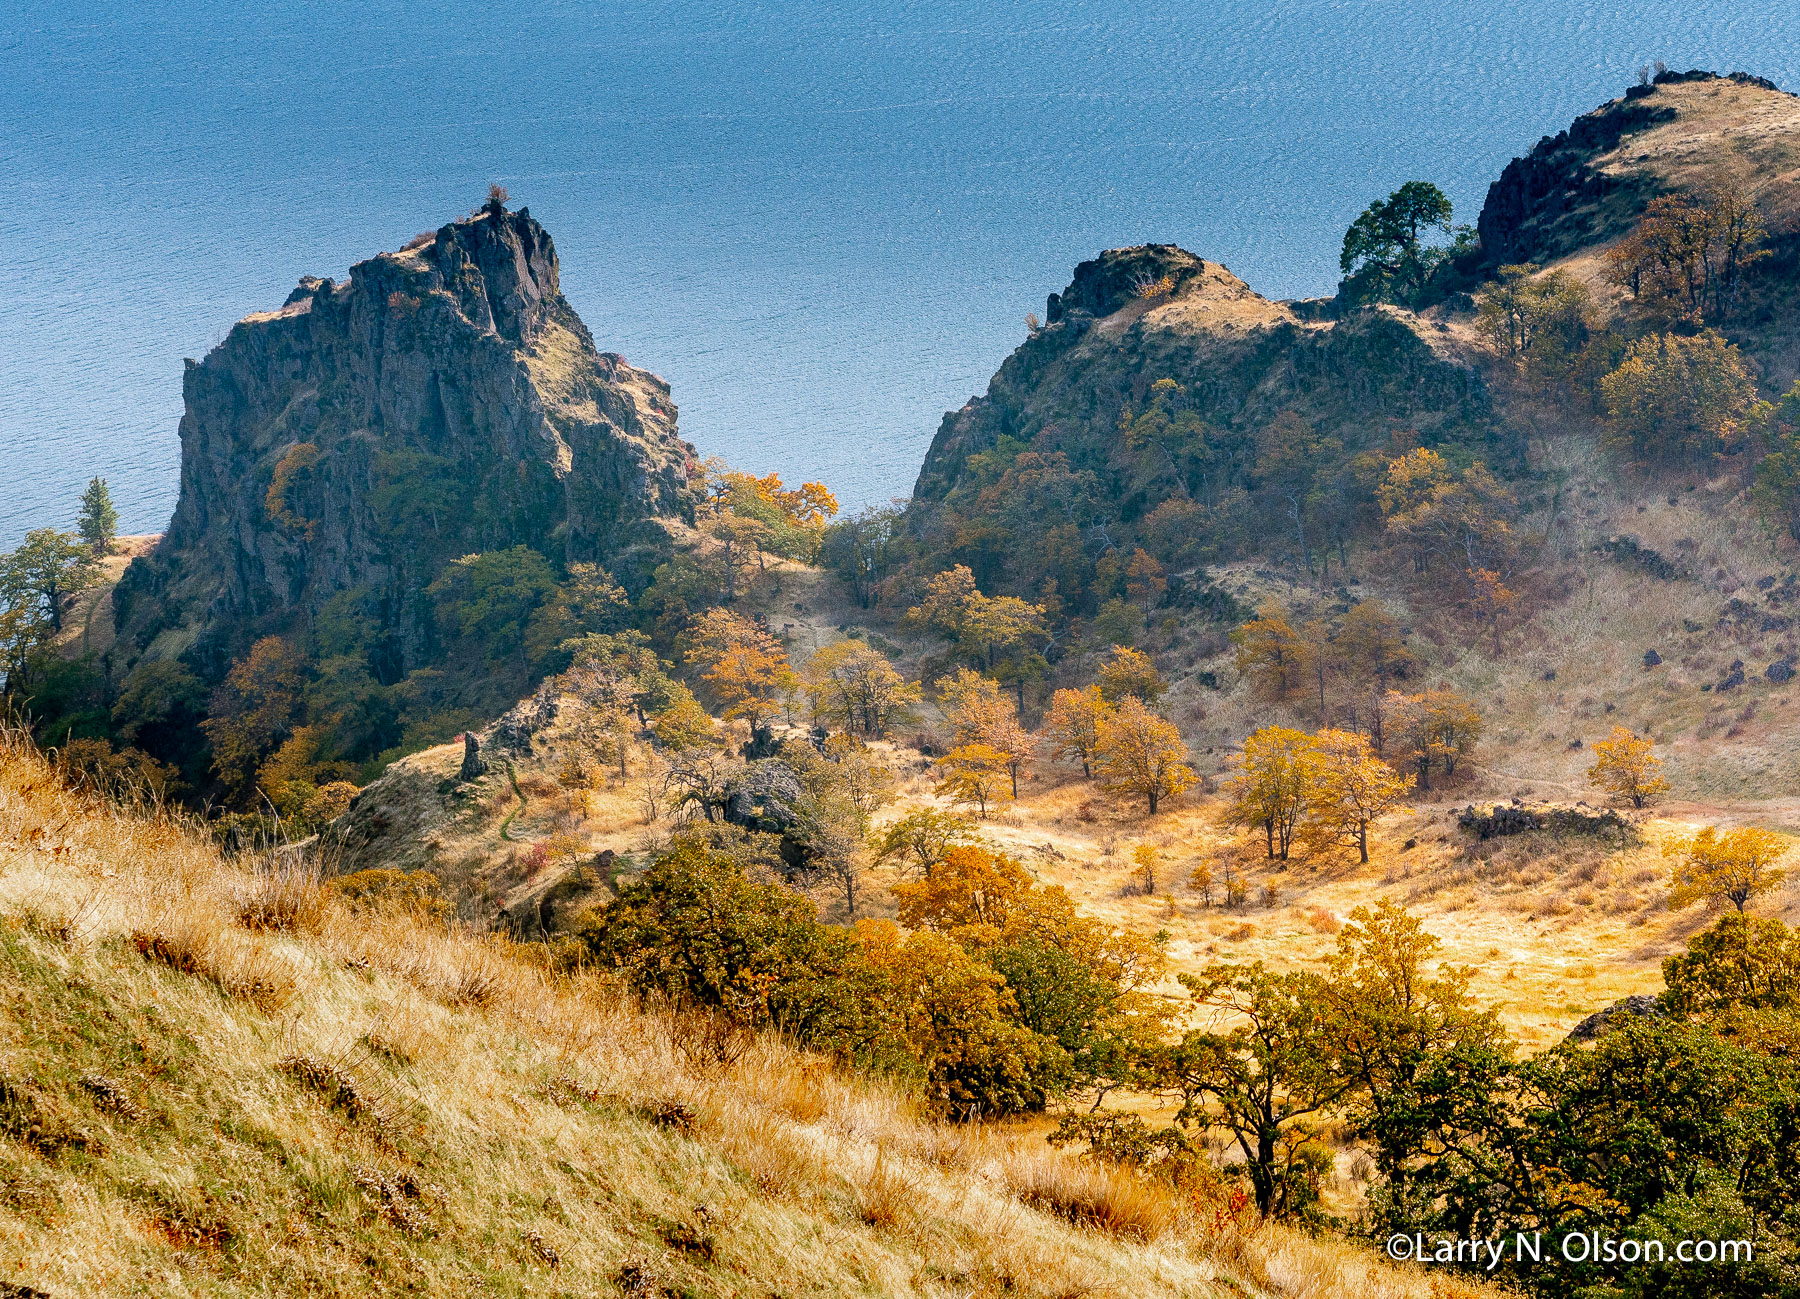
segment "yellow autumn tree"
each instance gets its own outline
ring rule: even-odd
[[[1249,680],[1258,696],[1267,700],[1286,699],[1305,679],[1305,650],[1301,637],[1278,604],[1270,601],[1259,608],[1257,618],[1236,628],[1229,637],[1235,648],[1235,663],[1238,673]]]
[[[1108,702],[1115,703],[1131,695],[1153,708],[1167,689],[1167,685],[1147,654],[1126,646],[1114,646],[1099,670],[1096,680],[1101,693]]]
[[[1136,696],[1127,696],[1098,722],[1093,766],[1104,787],[1112,792],[1145,797],[1149,813],[1154,816],[1162,799],[1179,794],[1193,785],[1197,778],[1187,762],[1187,748],[1175,725],[1152,711]]]
[[[1300,821],[1309,803],[1315,783],[1316,747],[1312,737],[1294,728],[1275,726],[1261,728],[1248,737],[1229,788],[1230,800],[1225,818],[1230,823],[1264,830],[1268,859],[1288,860]]]
[[[1091,760],[1097,744],[1099,723],[1113,709],[1097,684],[1080,689],[1061,689],[1055,692],[1044,721],[1043,734],[1052,744],[1052,756],[1058,760],[1073,758],[1081,763],[1084,777],[1092,777]]]
[[[807,664],[805,672],[806,685],[816,719],[841,725],[846,732],[858,732],[878,738],[883,737],[890,727],[910,717],[909,708],[923,696],[919,683],[906,681],[887,657],[861,639],[846,639],[820,649]]]
[[[1303,830],[1309,847],[1322,848],[1331,845],[1356,846],[1361,863],[1369,862],[1368,831],[1375,822],[1392,812],[1412,786],[1412,778],[1399,775],[1374,753],[1366,736],[1353,732],[1327,728],[1312,738],[1310,761],[1306,765],[1309,778]]]
[[[1661,776],[1661,761],[1652,753],[1653,741],[1648,735],[1640,737],[1626,727],[1616,727],[1609,738],[1595,743],[1596,762],[1587,770],[1588,782],[1615,798],[1629,800],[1634,808],[1642,809],[1668,790],[1668,781]]]
[[[760,524],[760,537],[773,554],[807,563],[816,562],[826,527],[839,508],[835,495],[822,483],[804,483],[800,488],[788,491],[777,473],[759,477],[729,468],[719,458],[711,458],[706,462],[708,507],[719,515],[728,514]]]
[[[1777,887],[1787,874],[1776,865],[1790,853],[1792,840],[1760,827],[1748,827],[1720,834],[1715,827],[1707,827],[1686,843],[1674,849],[1683,856],[1673,872],[1671,906],[1679,908],[1700,900],[1715,905],[1731,902],[1741,914],[1750,900]]]
[[[991,810],[1010,802],[1011,779],[1007,755],[985,744],[972,743],[959,746],[934,762],[940,773],[935,790],[955,805],[973,807],[980,819],[987,819]]]

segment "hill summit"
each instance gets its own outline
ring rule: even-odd
[[[591,335],[559,290],[559,261],[549,233],[528,213],[494,203],[352,267],[345,282],[306,276],[279,309],[247,316],[204,360],[187,362],[180,498],[171,526],[154,553],[133,564],[115,595],[122,653],[183,660],[212,680],[255,639],[305,627],[333,601],[380,627],[379,677],[397,679],[432,659],[431,613],[416,597],[448,562],[466,554],[527,546],[555,564],[603,562],[630,583],[643,581],[691,505],[688,481],[693,449],[676,435],[676,409],[664,381],[596,348]]]

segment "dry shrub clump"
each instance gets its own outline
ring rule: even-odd
[[[873,1165],[866,1177],[854,1185],[858,1214],[864,1223],[878,1228],[892,1229],[904,1226],[913,1216],[920,1200],[920,1188],[888,1155],[887,1147],[878,1145]]]
[[[433,1193],[441,1198],[441,1192],[418,1181],[414,1174],[406,1170],[383,1170],[375,1167],[359,1166],[352,1170],[352,1182],[372,1201],[379,1212],[392,1224],[410,1235],[423,1235],[429,1228],[429,1221],[423,1210],[427,1195]]]
[[[471,933],[428,922],[405,912],[366,912],[357,923],[339,924],[333,931],[348,958],[403,979],[425,995],[448,1006],[493,1010],[504,1004],[531,1004],[543,990],[541,972],[524,964],[504,937]]]
[[[41,1089],[11,1078],[0,1076],[0,1134],[46,1156],[54,1156],[68,1149],[86,1149],[94,1144],[92,1138],[73,1124],[65,1106]]]
[[[415,996],[402,996],[390,1003],[364,1034],[362,1041],[369,1049],[392,1060],[407,1064],[440,1058],[449,1050],[446,1033],[438,1018],[443,1012],[433,1013],[433,1009]]]
[[[328,901],[315,866],[294,862],[282,862],[254,872],[237,883],[237,920],[248,929],[308,934],[317,934],[323,926]]]
[[[95,1102],[100,1108],[129,1121],[139,1121],[147,1116],[147,1111],[132,1098],[122,1084],[102,1074],[90,1073],[79,1078],[80,1086],[95,1098]]]
[[[699,1126],[698,1114],[692,1106],[683,1101],[671,1098],[658,1098],[647,1102],[639,1108],[640,1115],[656,1126],[679,1136],[691,1136]]]
[[[1172,1230],[1180,1220],[1182,1205],[1173,1188],[1126,1171],[1034,1152],[1014,1151],[1000,1165],[1005,1184],[1023,1203],[1080,1225],[1100,1229],[1113,1235],[1141,1241],[1154,1241]]]
[[[292,1076],[321,1095],[328,1105],[352,1118],[370,1121],[379,1126],[386,1126],[393,1118],[391,1100],[382,1092],[363,1083],[339,1063],[304,1054],[293,1054],[277,1060],[276,1069]]]
[[[132,931],[132,942],[143,956],[181,972],[205,978],[229,996],[240,998],[267,1012],[279,1011],[297,995],[297,977],[291,962],[265,942],[231,929],[218,910],[196,897],[154,912],[147,924]]]
[[[819,1166],[813,1150],[802,1134],[792,1125],[770,1115],[757,1113],[734,1118],[720,1126],[716,1143],[762,1197],[778,1199],[794,1196],[818,1180]]]

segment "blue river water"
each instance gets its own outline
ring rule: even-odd
[[[0,548],[33,526],[70,524],[87,478],[107,476],[129,532],[161,529],[176,497],[182,357],[204,355],[244,313],[277,306],[302,273],[330,274],[471,208],[496,179],[551,229],[563,259],[565,291],[603,346],[670,379],[688,439],[747,468],[828,482],[852,505],[905,494],[941,414],[976,393],[1076,262],[1108,246],[1169,240],[1221,261],[1272,297],[1329,292],[1342,229],[1369,200],[1414,177],[1439,181],[1468,220],[1503,162],[1628,85],[1643,62],[1746,70],[1800,85],[1800,5],[1717,0],[1211,0],[1049,0],[587,3],[553,0],[447,4],[333,0],[254,6],[172,0],[136,5],[5,0],[0,28]]]

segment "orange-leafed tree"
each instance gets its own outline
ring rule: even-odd
[[[1187,761],[1187,748],[1175,724],[1153,712],[1136,696],[1128,696],[1099,721],[1093,765],[1103,785],[1111,792],[1144,797],[1150,814],[1156,814],[1161,801],[1189,789],[1197,779]]]
[[[783,648],[775,638],[747,618],[716,607],[702,616],[691,630],[687,661],[703,668],[703,677],[727,718],[745,718],[754,729],[766,726],[799,683]]]
[[[1236,650],[1235,657],[1237,672],[1249,680],[1258,697],[1267,700],[1287,699],[1305,680],[1305,648],[1300,635],[1279,605],[1271,601],[1260,607],[1257,618],[1236,628],[1229,637]]]
[[[1017,860],[977,844],[950,847],[928,875],[916,881],[892,885],[900,923],[912,929],[926,928],[951,933],[979,925],[998,933],[1004,930],[1033,885],[1029,874]]]
[[[1392,692],[1387,696],[1388,731],[1395,738],[1397,751],[1418,774],[1420,789],[1430,789],[1430,774],[1435,765],[1449,778],[1473,752],[1484,730],[1484,718],[1472,701],[1452,690],[1439,688],[1408,696]]]
[[[923,692],[918,683],[905,680],[887,657],[861,639],[846,639],[821,648],[805,665],[805,682],[816,719],[841,725],[845,730],[880,738],[893,726],[909,717],[911,706],[919,701]]]
[[[998,683],[967,668],[962,668],[939,684],[941,706],[958,746],[972,745],[983,746],[1004,755],[1011,784],[1011,798],[1017,799],[1020,774],[1035,750],[1035,737],[1020,723],[1014,701],[1001,693]]]
[[[1471,591],[1470,606],[1478,622],[1488,628],[1492,635],[1495,658],[1502,655],[1502,621],[1510,616],[1520,599],[1518,593],[1504,585],[1499,573],[1489,569],[1477,568],[1469,571],[1468,576]]]
[[[827,526],[840,507],[835,496],[823,483],[811,482],[793,490],[786,489],[779,474],[757,476],[731,469],[716,456],[706,461],[708,511],[754,521],[761,526],[760,542],[771,554],[808,563],[817,561]]]

